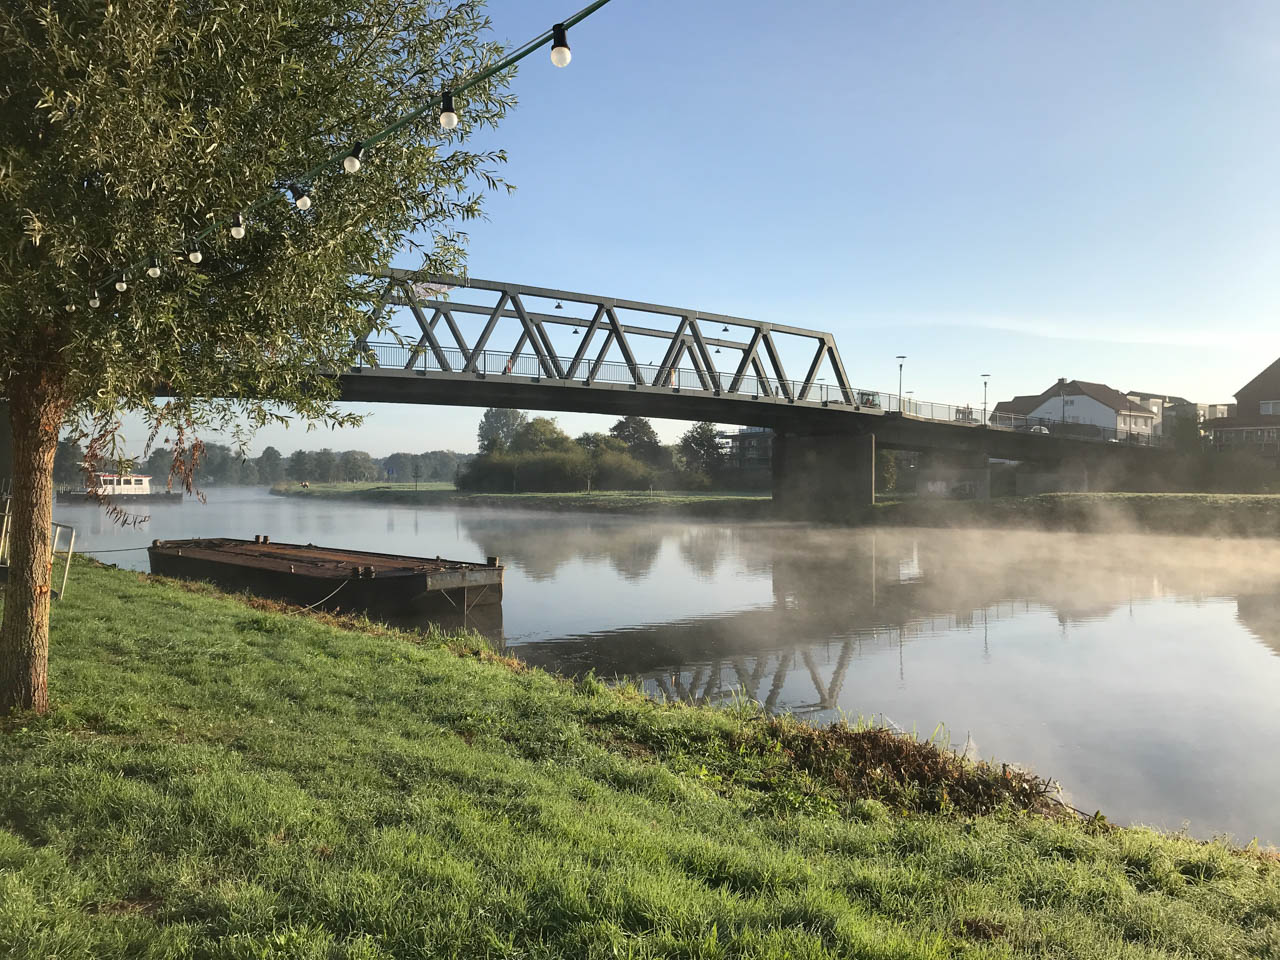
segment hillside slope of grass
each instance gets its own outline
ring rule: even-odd
[[[73,570],[73,590],[55,608],[51,681],[56,710],[47,718],[15,718],[0,729],[0,954],[17,958],[187,957],[209,958],[746,957],[1262,957],[1280,954],[1280,867],[1265,855],[1136,830],[1020,812],[1036,780],[965,767],[906,744],[891,753],[858,754],[881,735],[834,730],[811,734],[747,708],[721,711],[662,705],[588,679],[575,685],[436,638],[423,640],[372,627],[360,630],[126,572],[84,565]]]

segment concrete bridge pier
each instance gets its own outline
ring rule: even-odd
[[[778,431],[773,439],[773,499],[782,515],[797,519],[815,519],[847,517],[868,509],[875,503],[875,435],[869,432],[829,434],[813,434]]]

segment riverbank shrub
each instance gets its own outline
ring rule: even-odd
[[[458,474],[457,489],[468,492],[501,493],[526,492],[571,492],[585,489],[591,468],[589,454],[577,447],[562,451],[545,451],[525,453],[491,453],[476,457]]]
[[[1181,837],[1019,812],[1016,800],[988,814],[929,813],[928,790],[864,793],[853,779],[837,783],[851,756],[866,748],[865,775],[904,750],[902,783],[935,783],[944,763],[933,748],[838,728],[833,737],[793,721],[767,719],[748,702],[723,711],[666,704],[592,680],[573,684],[504,660],[467,638],[411,635],[350,619],[298,615],[283,607],[76,561],[71,592],[54,606],[56,705],[50,717],[16,717],[0,727],[0,955],[21,960],[141,956],[391,958],[432,956],[833,958],[1274,956],[1280,944],[1280,866],[1266,854]]]
[[[602,448],[591,453],[577,444],[566,449],[519,453],[507,452],[485,454],[472,459],[460,472],[457,483],[458,490],[475,493],[500,493],[539,492],[554,493],[584,491],[588,489],[609,490],[648,490],[653,484],[653,470],[626,453]]]

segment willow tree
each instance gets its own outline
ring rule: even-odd
[[[510,104],[501,74],[456,96],[457,128],[443,131],[434,108],[367,148],[357,173],[344,173],[341,152],[485,72],[500,56],[479,3],[426,0],[19,0],[0,7],[0,394],[8,400],[13,439],[12,540],[0,642],[0,711],[47,708],[52,468],[59,432],[69,423],[90,424],[91,450],[108,451],[120,411],[140,411],[154,428],[188,453],[201,431],[290,419],[342,421],[329,372],[350,365],[353,340],[366,331],[372,282],[361,278],[412,247],[427,270],[446,272],[460,267],[460,222],[478,215],[485,190],[496,187],[501,152],[464,149],[469,133],[498,121]]]

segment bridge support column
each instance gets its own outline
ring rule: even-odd
[[[772,461],[773,479],[773,499],[782,515],[798,519],[815,519],[847,517],[867,509],[875,503],[875,435],[870,433],[827,435],[799,434],[779,431],[774,437]]]

